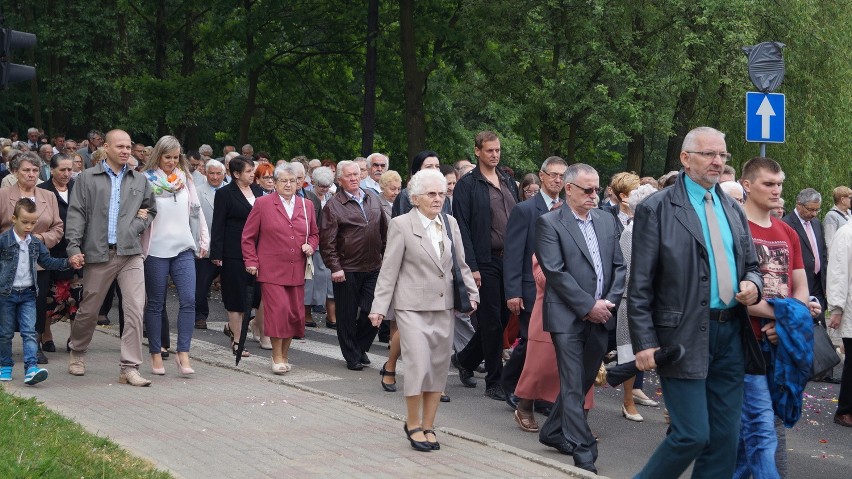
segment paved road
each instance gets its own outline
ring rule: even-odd
[[[192,383],[207,383],[209,397],[174,398],[189,415],[187,427],[193,427],[191,418],[223,413],[239,423],[241,410],[273,409],[272,397],[263,396],[269,391],[253,391],[260,384],[272,384],[283,398],[301,390],[314,392],[293,419],[310,414],[314,421],[330,424],[320,437],[307,437],[311,444],[307,451],[297,446],[292,452],[283,446],[270,446],[262,430],[243,431],[233,426],[234,446],[245,447],[239,441],[245,436],[257,447],[286,457],[289,465],[306,459],[317,467],[316,459],[333,461],[340,452],[346,454],[359,447],[360,438],[366,437],[379,448],[363,454],[363,468],[356,475],[365,477],[403,474],[418,476],[417,469],[395,469],[400,461],[408,467],[407,461],[421,459],[406,444],[397,420],[405,414],[402,392],[386,393],[380,388],[378,372],[387,356],[386,344],[376,343],[370,353],[373,365],[359,372],[347,370],[341,358],[334,331],[324,328],[308,329],[306,340],[293,342],[290,360],[295,370],[283,377],[271,376],[269,353],[250,340],[247,344],[253,356],[242,360],[239,369],[249,375],[233,373],[233,358],[227,349],[227,338],[220,332],[226,315],[215,298],[211,302],[210,330],[195,332],[192,352],[197,364],[201,361],[215,367],[202,369]],[[469,435],[492,448],[429,455],[430,462],[439,457],[442,463],[439,477],[475,474],[488,470],[492,477],[563,475],[570,472],[571,459],[539,444],[536,435],[521,431],[516,425],[506,404],[483,397],[483,380],[477,389],[463,388],[452,371],[447,390],[453,402],[440,405],[437,422],[456,445],[470,443],[460,438]],[[846,477],[851,464],[852,431],[832,423],[838,386],[812,382],[807,389],[803,417],[796,427],[786,432],[790,477]],[[596,406],[590,415],[591,428],[600,438],[598,468],[601,474],[613,478],[632,477],[664,436],[665,428],[661,408],[639,407],[646,421],[637,424],[620,417],[621,390],[605,387],[596,390]],[[366,414],[365,410],[382,417],[377,426],[359,435],[357,431],[346,430],[347,424],[340,416]],[[463,456],[470,453],[486,459],[499,450],[498,458],[513,457],[509,463],[523,457],[524,466],[504,466]],[[62,373],[67,361],[63,353],[49,355],[56,359],[47,387]],[[274,460],[265,466],[259,466],[245,477],[262,477],[276,470]],[[658,380],[652,375],[646,379],[645,391],[655,398],[658,394]],[[176,298],[170,294],[168,310],[173,321],[177,312]],[[566,470],[538,469],[542,464],[565,464]],[[313,470],[299,469],[307,474],[324,475],[334,469]],[[222,468],[239,457],[231,457],[226,461],[218,459],[214,462]],[[161,424],[164,436],[173,434],[167,424]],[[156,460],[159,454],[156,450],[142,455]],[[399,380],[404,382],[404,365],[400,365]],[[154,387],[147,391],[162,393],[163,387]],[[166,375],[165,383],[179,381]],[[280,439],[285,442],[291,436],[285,432]],[[133,388],[125,388],[124,395],[131,395]],[[276,408],[288,408],[278,401]],[[510,467],[521,467],[522,474]],[[149,377],[147,365],[142,370]],[[56,338],[65,339],[61,331]],[[166,467],[176,470],[171,462]],[[233,392],[235,381],[239,388]]]

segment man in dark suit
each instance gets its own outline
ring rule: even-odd
[[[600,190],[598,173],[589,165],[578,163],[568,167],[564,176],[566,205],[542,216],[536,222],[536,255],[547,280],[543,318],[543,329],[551,334],[556,354],[560,383],[560,394],[548,419],[540,429],[539,442],[573,456],[576,466],[596,473],[597,446],[583,411],[584,396],[592,385],[606,350],[609,323],[614,323],[612,312],[625,290],[626,271],[619,243],[617,221],[614,216],[597,208],[597,195]]]
[[[503,281],[507,306],[512,313],[518,315],[520,326],[520,339],[509,360],[504,366],[502,384],[510,405],[515,408],[517,400],[513,394],[524,365],[529,322],[536,295],[536,288],[532,273],[532,263],[531,259],[535,246],[535,223],[540,216],[562,204],[559,195],[563,187],[563,176],[568,164],[559,156],[551,156],[544,161],[539,172],[541,183],[541,192],[530,199],[517,204],[512,210],[508,220],[504,250],[504,272]]]
[[[827,259],[827,254],[822,224],[817,217],[821,209],[821,194],[812,188],[806,188],[797,194],[795,210],[783,217],[783,221],[792,227],[796,231],[800,238],[803,261],[809,289],[811,295],[816,297],[825,311],[827,305],[825,296],[826,286],[826,276],[824,272]]]
[[[209,251],[204,257],[196,258],[196,299],[195,308],[196,312],[195,323],[195,329],[207,329],[207,320],[209,313],[208,295],[211,285],[220,272],[220,267],[216,265],[209,259]],[[217,160],[209,160],[205,166],[206,175],[201,176],[202,180],[195,184],[197,194],[208,229],[208,231],[212,231],[215,194],[218,189],[224,186],[225,168],[223,164]]]

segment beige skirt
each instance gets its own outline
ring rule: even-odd
[[[401,356],[404,363],[404,384],[403,391],[405,396],[414,396],[424,392],[441,392],[445,389],[452,351],[452,344],[454,329],[454,318],[451,310],[441,311],[414,311],[396,310],[395,315],[400,338]]]

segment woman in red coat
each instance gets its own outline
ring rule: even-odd
[[[303,200],[295,194],[298,188],[295,170],[288,164],[275,169],[275,193],[257,199],[247,219],[242,238],[242,249],[246,270],[250,274],[257,276],[257,281],[261,283],[261,295],[265,310],[264,333],[272,339],[272,369],[275,374],[284,374],[292,369],[288,361],[288,352],[292,337],[304,337],[304,293],[306,260],[310,258],[318,244],[318,231],[312,202]]]

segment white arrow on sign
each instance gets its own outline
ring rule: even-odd
[[[761,138],[770,138],[770,117],[777,116],[769,101],[768,96],[764,96],[764,97],[756,113],[762,119],[762,123]]]

